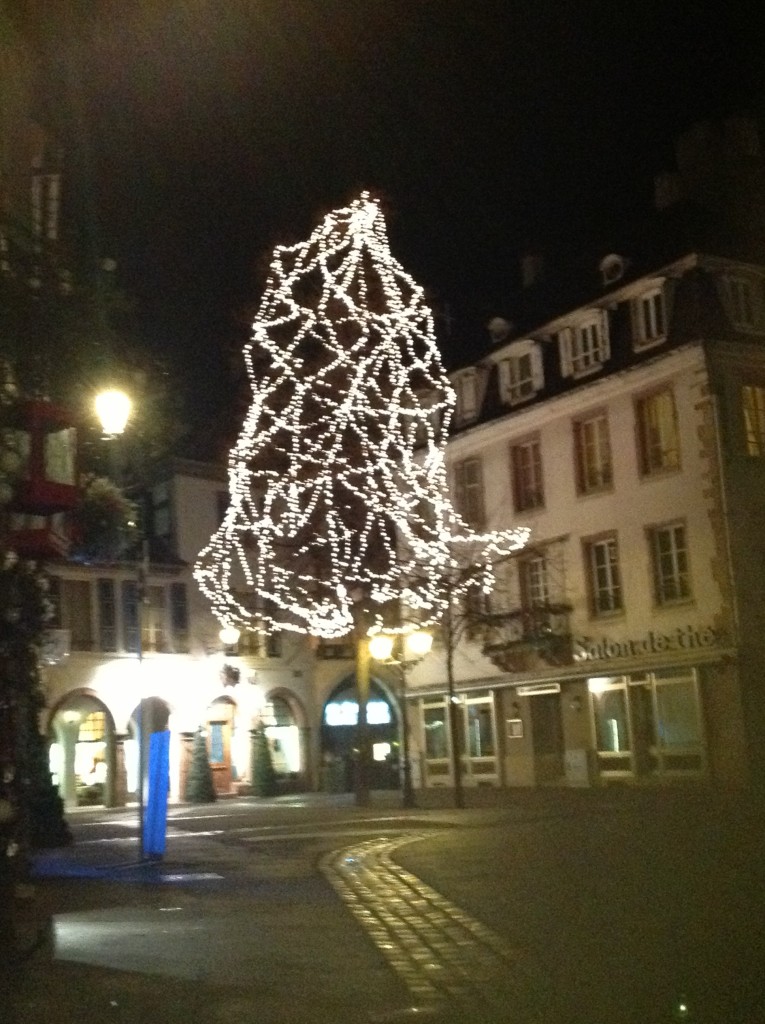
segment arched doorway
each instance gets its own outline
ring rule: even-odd
[[[323,787],[335,791],[351,792],[354,786],[354,765],[356,754],[358,707],[355,676],[349,676],[340,683],[330,695],[324,707],[321,732],[321,750],[323,769]],[[397,705],[380,683],[372,678],[367,706],[367,717],[371,754],[369,770],[369,784],[371,789],[396,789],[399,785],[399,713]]]
[[[234,737],[236,705],[230,697],[220,697],[209,705],[207,711],[207,737],[208,755],[212,771],[215,791],[220,794],[229,794],[232,790],[236,774],[232,760],[232,748]]]
[[[107,707],[95,697],[85,692],[69,694],[51,717],[50,726],[51,742],[49,756],[51,776],[66,806],[110,806],[114,804],[115,778],[115,732],[113,719]]]
[[[269,695],[261,713],[261,720],[270,748],[273,766],[276,773],[280,792],[301,792],[307,789],[307,759],[305,747],[305,730],[302,725],[305,721],[305,716],[301,705],[292,695],[284,691],[277,691]]]
[[[144,779],[147,777],[149,758],[150,737],[153,733],[167,730],[170,712],[168,705],[158,697],[146,697],[133,710],[129,725],[129,732],[124,744],[124,750],[127,791],[135,800],[138,796],[138,784],[140,765],[139,742],[143,744]]]

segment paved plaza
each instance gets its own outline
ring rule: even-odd
[[[500,807],[396,809],[394,794],[381,794],[371,808],[357,808],[345,797],[267,802],[229,801],[203,808],[172,809],[166,858],[159,864],[137,865],[134,814],[126,812],[72,814],[76,846],[39,855],[34,897],[21,912],[28,933],[49,921],[48,939],[19,972],[0,1019],[18,1024],[72,1024],[89,1016],[100,1021],[214,1024],[221,1022],[371,1024],[424,1018],[436,1024],[599,1024],[661,1024],[675,1020],[730,1024],[763,1020],[763,950],[765,946],[765,844],[762,815],[751,803],[719,794],[549,791],[516,795]]]

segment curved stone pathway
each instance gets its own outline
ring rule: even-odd
[[[540,1020],[544,985],[538,973],[531,969],[526,957],[502,938],[392,860],[392,853],[403,845],[426,838],[425,834],[410,833],[393,837],[380,837],[325,855],[320,864],[323,874],[407,987],[419,1011],[450,1004],[460,1020],[460,1008],[471,1010],[470,1020],[527,1022]]]

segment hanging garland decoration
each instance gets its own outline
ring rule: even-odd
[[[196,561],[195,577],[221,623],[262,631],[290,630],[328,639],[344,637],[354,625],[354,611],[362,604],[379,629],[387,607],[400,600],[423,626],[441,619],[447,601],[464,596],[442,582],[459,576],[463,548],[481,565],[480,582],[486,592],[493,587],[492,563],[525,544],[528,530],[518,529],[475,536],[460,519],[449,500],[444,453],[455,397],[436,346],[432,315],[420,287],[392,256],[379,202],[364,193],[347,207],[328,214],[306,242],[276,248],[266,287],[244,355],[253,397],[239,438],[229,456],[230,503],[222,523]]]

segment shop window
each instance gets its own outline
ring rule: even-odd
[[[630,755],[631,745],[627,702],[625,688],[621,687],[616,689],[608,689],[595,694],[594,704],[595,727],[598,752],[611,755]],[[629,768],[629,760],[623,765]]]
[[[665,605],[687,600],[691,595],[686,529],[683,523],[672,523],[649,529],[649,536],[652,560],[654,595],[656,604]]]
[[[765,387],[758,385],[744,385],[741,390],[741,404],[744,423],[746,454],[755,457],[763,457],[765,453]]]
[[[541,447],[538,437],[523,442],[512,444],[510,450],[514,505],[516,513],[544,507],[544,495],[542,469]]]
[[[660,472],[678,469],[680,465],[680,445],[674,395],[671,388],[666,387],[638,399],[636,403],[636,414],[639,466],[641,475],[646,476]]]
[[[656,694],[657,718],[657,737],[664,768],[668,770],[696,770],[702,767],[702,749],[703,745],[701,723],[695,681],[691,679],[678,682],[664,683],[657,679]]]
[[[586,494],[600,491],[611,486],[613,481],[613,474],[608,419],[605,412],[598,412],[574,422],[574,440],[577,493]]]
[[[104,711],[95,711],[90,713],[80,722],[78,737],[78,742],[100,742],[105,740],[106,736],[106,720]]]
[[[478,702],[469,701],[466,710],[466,725],[468,734],[467,751],[472,758],[494,757],[496,750],[493,711],[491,700],[486,701]]]
[[[426,758],[434,760],[447,759],[449,752],[447,714],[445,703],[423,705],[423,715]]]

